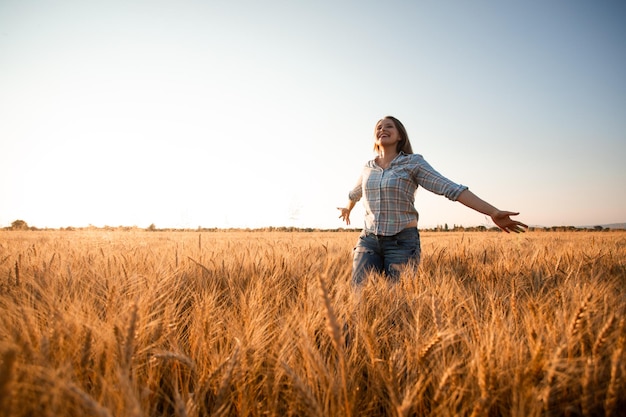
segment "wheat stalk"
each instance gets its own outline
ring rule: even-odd
[[[559,363],[559,358],[562,352],[565,348],[564,344],[560,344],[557,348],[553,356],[548,370],[545,378],[546,384],[542,394],[541,399],[543,402],[545,412],[549,412],[550,405],[551,401],[550,401],[552,390],[552,386],[555,379],[556,374]]]
[[[92,332],[90,328],[86,328],[85,336],[81,356],[81,360],[80,365],[82,369],[88,368],[90,363],[92,343]]]
[[[153,360],[158,359],[166,361],[174,361],[179,363],[187,367],[195,377],[197,368],[195,362],[191,358],[186,355],[178,353],[167,351],[158,351],[153,354],[152,357]]]
[[[328,333],[331,337],[331,341],[335,349],[340,356],[344,348],[344,340],[341,331],[341,327],[333,308],[332,307],[329,293],[324,282],[324,278],[318,274],[319,294],[324,304],[327,328]]]
[[[228,360],[228,366],[216,393],[215,400],[215,405],[217,409],[214,414],[221,415],[227,411],[228,403],[226,399],[231,382],[234,374],[240,351],[241,343],[238,339],[236,339],[237,345],[233,353]]]
[[[613,325],[616,321],[616,317],[615,314],[611,314],[609,320],[605,323],[600,332],[593,346],[592,350],[592,354],[594,357],[597,356],[606,343],[609,335],[613,327]]]
[[[605,414],[608,416],[614,415],[615,410],[619,397],[624,394],[620,392],[622,383],[622,377],[620,374],[620,368],[624,346],[626,338],[621,336],[617,347],[613,353],[611,359],[611,366],[610,379],[604,404]],[[623,318],[622,320],[622,329],[623,327]]]
[[[12,397],[10,384],[13,376],[14,365],[16,360],[17,352],[13,349],[9,349],[2,354],[2,360],[0,364],[0,413],[9,417],[11,409],[9,402]]]
[[[396,408],[396,415],[400,417],[406,417],[410,415],[412,410],[417,402],[418,395],[423,394],[426,389],[427,385],[425,381],[428,377],[422,374],[420,376],[418,381],[414,383],[412,387],[408,388],[405,394],[399,407]]]
[[[458,363],[454,363],[446,368],[443,374],[437,387],[437,389],[433,398],[434,404],[439,404],[442,400],[443,395],[449,392],[450,387],[449,386],[449,380],[453,378],[455,374],[455,372],[459,365]]]
[[[442,339],[441,333],[437,333],[431,340],[430,342],[423,347],[420,351],[418,355],[417,360],[419,362],[423,361],[435,347]]]
[[[332,307],[329,293],[326,287],[324,278],[320,273],[318,276],[319,292],[324,304],[326,317],[327,331],[331,337],[331,341],[336,351],[337,352],[342,383],[342,394],[344,402],[344,412],[346,416],[351,416],[351,410],[347,387],[347,373],[345,359],[344,348],[345,340],[342,334],[340,325],[336,315]]]
[[[489,392],[489,378],[488,374],[489,362],[488,354],[481,352],[478,357],[477,371],[478,383],[480,390],[480,396],[474,405],[471,416],[474,417],[485,415],[487,413],[487,409],[490,397]]]
[[[432,296],[434,297],[431,297],[431,308],[433,316],[434,326],[435,324],[435,330],[438,335],[441,331],[442,323],[440,311],[437,307],[436,302],[436,297]]]
[[[175,416],[180,417],[187,417],[187,405],[182,399],[179,391],[178,380],[177,378],[174,378],[173,384],[173,388],[174,406],[174,410]]]
[[[583,301],[576,314],[571,326],[570,331],[570,336],[574,336],[578,335],[580,331],[587,314],[589,303],[592,297],[592,294],[589,294]]]
[[[311,390],[297,373],[289,365],[282,361],[279,364],[281,370],[288,376],[293,388],[299,393],[299,396],[303,401],[306,408],[314,411],[313,415],[322,416],[324,414]]]
[[[19,287],[20,285],[20,273],[19,264],[17,260],[15,263],[14,269],[15,273],[15,286]]]
[[[124,351],[123,362],[128,372],[129,377],[132,379],[132,361],[134,350],[134,344],[138,319],[138,307],[136,303],[133,303],[131,307],[131,316],[129,325],[127,331],[124,346],[125,347]]]
[[[74,398],[78,399],[82,404],[85,407],[90,411],[89,415],[92,415],[100,417],[113,417],[109,410],[103,407],[93,398],[77,386],[71,382],[66,382],[65,387],[68,391],[74,395]]]
[[[516,279],[513,277],[511,280],[511,286],[510,307],[513,318],[513,323],[517,326],[518,320],[517,298]]]

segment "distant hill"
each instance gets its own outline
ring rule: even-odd
[[[614,229],[626,229],[626,223],[612,223],[614,224],[601,225],[605,228]]]
[[[626,223],[613,223],[609,224],[597,224],[593,225],[571,226],[556,226],[534,225],[529,226],[540,229],[547,228],[564,228],[587,229],[595,229],[599,227],[603,229],[618,230],[626,230]]]
[[[590,226],[582,226],[585,228],[595,228],[596,226],[600,226],[605,229],[626,229],[626,223],[613,223],[611,224],[596,225]]]

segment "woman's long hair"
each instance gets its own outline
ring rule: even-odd
[[[403,124],[396,118],[392,116],[385,116],[376,123],[375,128],[375,137],[376,135],[376,126],[383,120],[388,119],[392,121],[399,132],[400,136],[400,140],[397,144],[397,152],[403,152],[406,154],[413,154],[412,146],[409,140],[408,134]],[[375,142],[374,147],[374,151],[379,154],[379,146]]]

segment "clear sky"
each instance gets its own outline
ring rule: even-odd
[[[451,1],[234,0],[176,1],[0,0],[0,227],[20,218],[35,227],[97,226],[218,227],[291,226],[333,228],[342,226],[336,206],[343,205],[365,162],[372,158],[373,128],[378,119],[388,114],[398,117],[407,128],[414,149],[444,175],[463,184],[498,208],[521,212],[519,219],[530,225],[589,225],[626,222],[626,2],[597,0]],[[415,196],[421,227],[441,225],[492,225],[484,216],[422,189]],[[359,203],[351,216],[355,227],[362,226],[363,212]]]

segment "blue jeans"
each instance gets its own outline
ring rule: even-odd
[[[396,235],[388,236],[377,235],[363,231],[359,237],[358,241],[353,251],[352,285],[361,285],[370,271],[384,274],[393,281],[398,281],[401,267],[408,264],[415,267],[419,264],[421,252],[419,234],[417,227],[411,227],[403,230]]]

